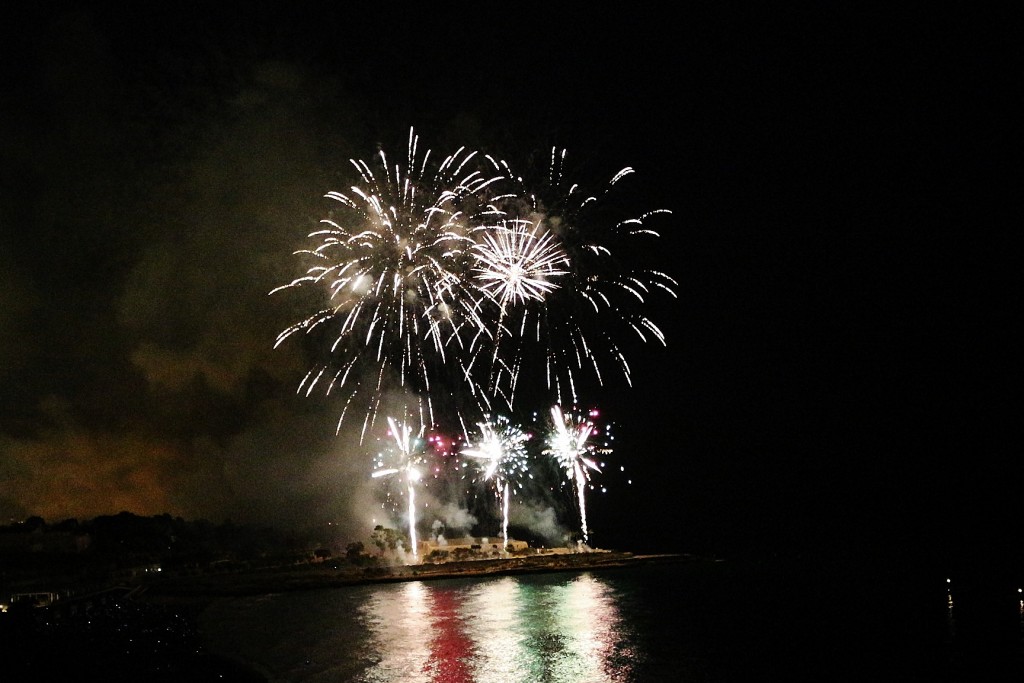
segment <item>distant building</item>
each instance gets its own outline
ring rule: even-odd
[[[419,557],[427,559],[432,556],[439,559],[454,559],[480,557],[493,557],[502,555],[502,539],[486,537],[464,537],[453,539],[436,538],[420,541],[417,549]],[[506,545],[507,553],[520,553],[528,549],[527,541],[509,539]]]

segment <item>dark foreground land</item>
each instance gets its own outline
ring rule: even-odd
[[[29,606],[0,615],[0,639],[6,651],[3,680],[12,682],[74,680],[84,677],[106,681],[188,682],[259,683],[264,677],[207,651],[196,625],[201,612],[212,600],[222,597],[325,588],[372,583],[544,572],[600,570],[656,562],[680,562],[689,559],[686,555],[635,555],[625,552],[595,551],[390,567],[343,567],[315,566],[189,577],[148,577],[132,586],[119,586],[43,608]]]
[[[1,680],[16,683],[86,680],[95,680],[113,683],[145,681],[152,683],[169,683],[219,681],[226,683],[261,683],[263,677],[207,651],[196,627],[198,617],[206,603],[198,601],[161,604],[131,596],[126,592],[113,592],[58,609],[50,608],[14,608],[0,616],[0,640],[3,644],[4,659]]]

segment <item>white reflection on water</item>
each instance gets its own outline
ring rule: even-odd
[[[369,641],[365,650],[370,658],[378,660],[367,668],[364,680],[368,683],[390,683],[394,681],[407,681],[430,680],[422,676],[431,648],[431,611],[428,602],[428,590],[424,584],[418,581],[401,584],[396,590],[374,592],[359,606],[360,620],[365,629]]]
[[[473,666],[475,680],[496,682],[530,680],[530,653],[526,647],[519,615],[522,609],[521,586],[516,579],[506,577],[495,581],[473,586],[467,595],[466,610],[470,617],[474,639],[479,644]]]
[[[617,647],[625,645],[613,592],[600,578],[586,573],[556,580],[529,582],[510,577],[479,582],[406,583],[397,591],[376,591],[359,607],[368,642],[363,650],[372,660],[360,680],[370,683],[416,682],[433,683],[521,683],[528,680],[555,683],[599,683],[630,678],[629,661],[612,659]]]
[[[563,656],[553,661],[555,680],[576,681],[596,681],[605,680],[605,671],[610,668],[609,660],[613,652],[618,633],[619,620],[616,605],[610,597],[608,586],[590,575],[584,574],[560,589],[556,607],[558,629],[565,639],[566,650]]]

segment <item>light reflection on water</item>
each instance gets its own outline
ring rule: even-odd
[[[525,584],[521,579],[510,577],[474,583],[407,583],[392,591],[376,593],[361,606],[361,619],[366,629],[368,650],[379,654],[379,659],[366,669],[363,680],[369,683],[392,681],[428,681],[432,683],[519,683],[523,681],[580,682],[621,680],[628,676],[620,661],[614,668],[609,659],[620,639],[618,611],[607,585],[594,575],[583,574],[546,584]]]
[[[365,650],[375,654],[376,662],[368,668],[364,680],[368,682],[382,682],[401,680],[416,680],[431,651],[431,610],[428,601],[428,590],[422,582],[409,582],[399,585],[395,590],[372,593],[367,600],[358,606],[358,611],[369,642]]]
[[[516,683],[538,681],[549,683],[595,683],[636,680],[632,671],[639,649],[621,617],[616,592],[607,580],[593,573],[404,583],[223,601],[209,610],[206,633],[217,650],[234,654],[263,670],[272,681],[355,681],[365,683]]]
[[[601,571],[383,584],[217,600],[204,613],[199,623],[211,651],[234,656],[262,670],[268,681],[304,683],[644,683],[651,681],[725,682],[784,678],[790,680],[976,680],[970,673],[991,669],[996,662],[1019,673],[1013,680],[1024,678],[1024,590],[962,585],[956,579],[942,587],[929,572],[866,575],[860,566],[822,573],[817,565],[780,561],[778,565],[670,564]]]

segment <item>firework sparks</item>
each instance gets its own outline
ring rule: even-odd
[[[609,365],[619,368],[628,384],[632,385],[631,372],[621,340],[625,335],[635,335],[645,344],[653,340],[665,345],[665,334],[642,310],[655,292],[675,297],[678,283],[664,272],[629,266],[629,253],[651,247],[648,243],[638,243],[639,238],[658,238],[658,233],[647,226],[651,218],[671,212],[659,209],[638,215],[621,215],[603,200],[626,178],[635,172],[628,167],[616,173],[600,195],[585,194],[577,184],[567,184],[563,173],[566,152],[553,150],[547,178],[535,187],[517,177],[514,181],[522,190],[500,206],[512,222],[527,214],[529,239],[509,240],[484,263],[492,265],[485,272],[501,306],[501,316],[509,318],[503,327],[516,332],[496,337],[491,387],[500,387],[511,404],[524,367],[530,366],[529,355],[534,348],[541,350],[545,382],[561,404],[578,403],[578,374],[583,371],[604,385],[603,369]],[[550,269],[528,278],[513,270],[524,263]],[[504,166],[511,179],[516,175]],[[504,255],[514,250],[518,255]]]
[[[499,415],[493,419],[478,423],[480,438],[462,451],[463,456],[479,459],[483,472],[483,480],[493,480],[502,510],[502,528],[503,550],[508,547],[508,521],[510,492],[510,483],[520,486],[519,477],[528,471],[528,460],[525,443],[532,437],[511,423],[506,417]]]
[[[487,292],[499,303],[503,313],[510,304],[520,304],[528,300],[543,301],[547,294],[557,288],[557,278],[568,273],[568,258],[553,233],[543,231],[539,221],[509,220],[500,223],[484,233],[482,240],[474,247],[478,265],[474,268],[480,288]]]
[[[655,291],[675,296],[676,281],[661,271],[628,267],[628,252],[637,238],[659,236],[646,222],[665,210],[614,217],[601,200],[634,171],[628,167],[613,176],[601,195],[589,195],[564,179],[565,151],[553,150],[547,177],[535,187],[514,174],[505,162],[461,148],[434,168],[429,152],[418,158],[419,139],[410,128],[406,166],[391,166],[381,151],[378,170],[363,161],[352,161],[363,183],[347,192],[328,192],[339,213],[322,220],[323,228],[308,235],[319,242],[316,247],[295,252],[313,261],[304,275],[273,291],[318,284],[326,293],[329,305],[280,332],[275,347],[297,333],[314,334],[327,346],[326,360],[313,366],[297,387],[308,395],[317,387],[344,395],[338,430],[349,411],[363,415],[362,438],[374,424],[384,392],[395,387],[412,394],[430,423],[437,423],[436,397],[457,396],[472,399],[474,411],[488,412],[497,397],[512,409],[521,374],[543,368],[545,385],[562,404],[578,403],[577,378],[582,370],[602,384],[605,365],[615,365],[631,386],[631,371],[621,344],[623,332],[665,344],[664,332],[641,310]],[[532,363],[535,349],[544,360],[539,366]]]
[[[633,385],[624,338],[665,344],[665,336],[644,310],[653,294],[676,296],[677,281],[660,271],[629,264],[638,238],[659,236],[647,223],[665,210],[625,215],[603,201],[634,170],[628,167],[613,176],[604,191],[591,195],[565,180],[565,152],[553,148],[547,177],[539,182],[517,176],[504,161],[462,148],[433,165],[430,150],[419,156],[419,139],[410,128],[406,164],[391,164],[382,151],[376,164],[353,160],[360,182],[344,192],[327,192],[334,209],[308,237],[316,245],[294,253],[311,262],[302,276],[270,292],[307,287],[324,297],[316,312],[279,332],[274,347],[297,335],[307,338],[321,355],[297,387],[308,396],[316,388],[342,396],[338,432],[349,414],[362,419],[361,442],[384,414],[418,415],[420,425],[438,426],[440,415],[465,433],[466,407],[487,417],[498,399],[513,410],[518,385],[538,386],[555,404],[551,411],[554,426],[543,453],[553,456],[565,471],[578,496],[584,544],[589,540],[584,492],[592,472],[600,472],[590,439],[596,428],[591,421],[563,413],[559,405],[576,405],[584,377],[603,385],[607,365],[620,370],[628,385]],[[494,482],[503,513],[502,534],[507,547],[509,497],[526,467],[525,435],[502,418],[483,421],[479,440],[460,453],[481,461],[484,480]],[[409,533],[415,551],[415,487],[423,461],[408,425],[386,418],[400,465],[376,467],[373,478],[400,474],[407,486]]]
[[[397,461],[393,467],[382,467],[386,456],[378,453],[378,468],[372,472],[371,477],[377,478],[399,474],[404,480],[407,488],[408,522],[408,532],[413,555],[417,553],[415,486],[422,476],[422,469],[425,461],[418,447],[421,439],[412,435],[412,430],[407,424],[396,421],[393,417],[388,417],[389,434],[393,439],[396,452],[392,459]]]
[[[275,348],[294,334],[324,330],[329,360],[312,367],[297,389],[309,395],[316,385],[347,394],[338,424],[339,430],[349,408],[363,412],[363,438],[374,423],[384,392],[397,386],[416,393],[434,423],[432,391],[450,381],[462,383],[484,408],[489,400],[471,378],[472,347],[490,335],[489,324],[480,314],[481,300],[488,295],[466,275],[475,260],[472,234],[476,223],[493,221],[483,200],[491,185],[502,179],[498,174],[486,174],[487,158],[461,148],[431,172],[430,151],[418,159],[418,137],[410,130],[406,166],[391,167],[383,151],[379,155],[379,171],[363,161],[351,160],[363,183],[347,192],[330,192],[325,196],[336,204],[337,214],[321,220],[322,228],[308,235],[320,243],[314,248],[294,252],[313,261],[303,276],[270,292],[308,285],[323,286],[330,304],[279,333]],[[453,381],[451,364],[457,367]]]
[[[547,439],[547,448],[542,452],[555,458],[565,471],[570,481],[574,483],[577,494],[581,518],[582,543],[587,544],[589,540],[585,502],[585,489],[591,471],[601,472],[600,468],[591,457],[596,447],[588,441],[596,428],[592,420],[570,413],[565,415],[559,406],[555,405],[551,410],[553,428]]]

